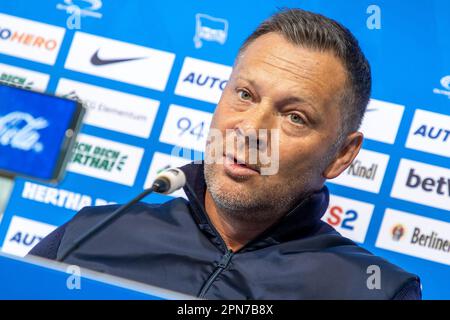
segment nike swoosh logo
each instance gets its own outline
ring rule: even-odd
[[[101,66],[119,63],[132,61],[136,60],[145,59],[146,57],[125,58],[119,59],[103,59],[98,56],[99,50],[101,49],[98,49],[92,56],[90,61],[93,65],[97,66]]]

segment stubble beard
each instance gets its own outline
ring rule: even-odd
[[[292,175],[286,180],[281,183],[273,184],[261,183],[261,187],[250,189],[243,186],[233,188],[233,183],[246,183],[244,182],[235,182],[225,176],[220,177],[221,166],[213,164],[205,164],[204,173],[207,189],[215,203],[221,210],[220,211],[234,220],[245,222],[260,223],[264,223],[276,220],[284,215],[294,206],[311,192],[307,187],[314,176],[314,170],[310,169],[300,175]],[[269,181],[272,176],[262,177]]]

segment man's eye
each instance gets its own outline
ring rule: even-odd
[[[291,113],[290,115],[289,113],[289,117],[292,122],[296,124],[304,124],[305,122],[301,116],[295,113]]]
[[[243,90],[239,90],[238,93],[239,97],[243,100],[251,100],[252,98],[251,94],[247,91]]]

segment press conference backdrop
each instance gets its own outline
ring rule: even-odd
[[[299,7],[327,15],[347,25],[360,41],[373,69],[373,95],[362,128],[366,138],[362,150],[351,166],[339,177],[327,183],[332,194],[328,211],[323,218],[340,232],[375,253],[422,277],[424,299],[450,298],[450,2],[446,0],[404,1],[400,0],[210,1],[84,0],[0,1],[0,82],[81,100],[88,111],[64,180],[56,185],[17,178],[0,227],[0,243],[4,252],[23,256],[47,234],[68,220],[82,207],[127,201],[147,187],[157,172],[169,165],[179,166],[200,155],[203,149],[212,113],[230,74],[234,58],[240,44],[256,25],[280,7]],[[170,157],[174,147],[189,147],[193,152]],[[169,197],[154,194],[145,201],[152,202],[168,201]]]

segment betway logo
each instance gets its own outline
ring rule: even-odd
[[[391,209],[386,209],[376,242],[376,246],[382,248],[445,264],[450,265],[450,231],[450,223]],[[393,236],[393,232],[397,232],[397,235]]]
[[[450,170],[448,169],[422,163],[406,159],[402,159],[399,166],[393,188],[390,196],[397,198],[406,200],[445,210],[450,210]]]
[[[351,165],[338,177],[328,181],[330,182],[367,191],[378,193],[379,192],[386,168],[389,160],[389,156],[380,153],[362,149]]]
[[[416,173],[414,168],[411,168],[409,171],[406,183],[407,187],[415,189],[416,188],[420,188],[425,191],[435,193],[439,195],[448,195],[450,198],[450,178],[442,177],[437,178],[429,177],[422,177],[417,173]]]
[[[216,104],[219,100],[231,74],[232,68],[228,66],[202,60],[186,57],[180,74],[178,80],[175,92],[178,95],[200,100]]]
[[[49,124],[47,120],[43,118],[34,118],[31,114],[20,112],[12,112],[2,117],[0,115],[0,145],[5,146],[9,146],[13,148],[25,151],[33,151],[38,153],[42,152],[44,147],[40,141],[40,134],[38,130],[48,127]]]
[[[32,220],[17,216],[13,216],[3,243],[2,248],[3,252],[23,257],[46,236],[54,230],[56,226],[45,223]]]
[[[54,64],[65,32],[63,28],[57,27],[34,21],[3,14],[0,14],[0,52],[14,56],[52,65]]]
[[[418,109],[417,108],[411,126],[406,144],[406,147],[443,156],[450,158],[450,116]]]

